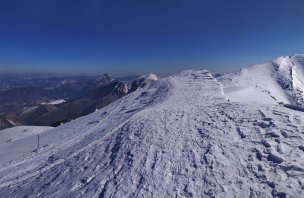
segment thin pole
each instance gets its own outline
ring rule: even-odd
[[[37,151],[38,154],[40,146],[40,141],[39,132],[38,134],[38,138]]]

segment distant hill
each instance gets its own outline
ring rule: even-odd
[[[157,76],[153,74],[126,81],[117,80],[106,74],[95,79],[89,80],[69,81],[65,81],[60,85],[52,89],[46,89],[39,87],[33,87],[31,86],[14,88],[0,93],[0,98],[1,104],[5,104],[4,112],[3,115],[12,120],[14,120],[26,125],[52,126],[56,126],[74,119],[91,113],[136,90],[148,81],[154,80],[158,80]]]

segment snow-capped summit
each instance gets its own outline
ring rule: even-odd
[[[225,94],[233,101],[252,101],[275,104],[279,102],[282,102],[287,104],[304,105],[304,55],[295,55],[291,56],[283,56],[263,64],[256,65],[241,69],[239,72],[232,74],[227,74],[218,78],[218,79],[223,85]]]
[[[145,80],[152,80],[156,81],[160,79],[159,78],[156,74],[151,73],[145,76]]]
[[[103,86],[109,84],[114,81],[116,80],[113,78],[108,74],[105,74],[100,77],[95,80],[97,81],[95,81],[98,86]]]
[[[116,89],[119,91],[121,91],[126,94],[139,88],[144,86],[148,83],[152,81],[156,81],[160,79],[159,78],[156,74],[150,73],[150,74],[139,77],[133,80],[126,81],[120,82],[117,86],[116,84]]]

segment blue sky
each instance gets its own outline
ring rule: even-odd
[[[0,71],[19,72],[54,72],[94,74],[99,73],[110,73],[114,75],[128,75],[152,72],[165,75],[189,68],[206,68],[214,72],[224,72],[233,71],[241,67],[264,62],[278,56],[304,52],[304,1],[300,0],[168,0],[64,0],[0,0]]]

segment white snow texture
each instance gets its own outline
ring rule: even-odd
[[[273,68],[271,63],[244,69],[239,73],[222,76],[218,82],[207,70],[190,70],[156,81],[148,81],[145,86],[100,110],[53,129],[48,130],[40,135],[41,145],[39,152],[35,152],[37,136],[33,135],[7,142],[1,142],[0,197],[176,197],[304,197],[304,149],[303,145],[304,113],[296,108],[288,108],[276,102],[285,102],[293,107],[302,104],[300,95],[292,95],[303,91],[303,68],[298,64],[291,66],[289,62],[299,58],[284,58],[273,61],[281,66]],[[286,84],[291,83],[292,87],[282,87],[281,81]],[[4,156],[3,149],[11,154]],[[277,68],[278,72],[272,70]],[[292,73],[290,78],[290,68]]]

